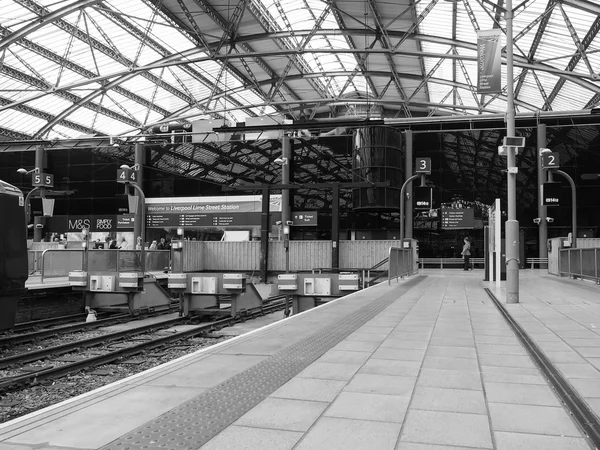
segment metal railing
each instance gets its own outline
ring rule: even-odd
[[[139,250],[90,250],[86,252],[82,249],[49,249],[42,252],[40,265],[41,283],[46,278],[67,277],[71,271],[84,270],[96,272],[162,272],[170,267],[170,250],[147,250],[143,252]],[[145,261],[141,261],[144,254]]]
[[[567,276],[575,278],[589,279],[594,281],[600,285],[600,248],[572,248],[570,249],[561,249],[559,256],[559,274],[562,276]]]
[[[418,272],[417,262],[414,258],[414,254],[413,249],[405,249],[397,247],[389,247],[389,261],[388,280],[388,284],[391,284],[391,280],[395,278],[402,278],[405,276],[414,274]]]

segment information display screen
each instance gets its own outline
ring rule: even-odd
[[[441,229],[474,229],[474,208],[458,209],[441,208]]]

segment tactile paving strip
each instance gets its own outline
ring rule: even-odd
[[[102,448],[102,450],[137,450],[141,449],[196,450],[222,431],[317,359],[387,307],[425,278],[417,276],[401,286],[401,291],[389,292],[361,309],[341,318],[335,325],[326,327],[288,347],[265,360],[177,407]]]

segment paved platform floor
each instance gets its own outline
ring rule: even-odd
[[[176,449],[340,449],[441,450],[514,449],[575,450],[591,448],[484,290],[487,286],[504,302],[505,292],[482,280],[483,271],[431,270],[390,285],[383,283],[204,350],[47,409],[0,425],[0,450],[55,449]],[[600,333],[600,286],[558,279],[537,270],[520,271],[520,304],[504,305],[596,412],[600,405]]]

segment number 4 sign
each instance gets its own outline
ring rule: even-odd
[[[137,180],[137,172],[131,169],[118,169],[117,172],[117,182],[124,183],[135,183]]]

